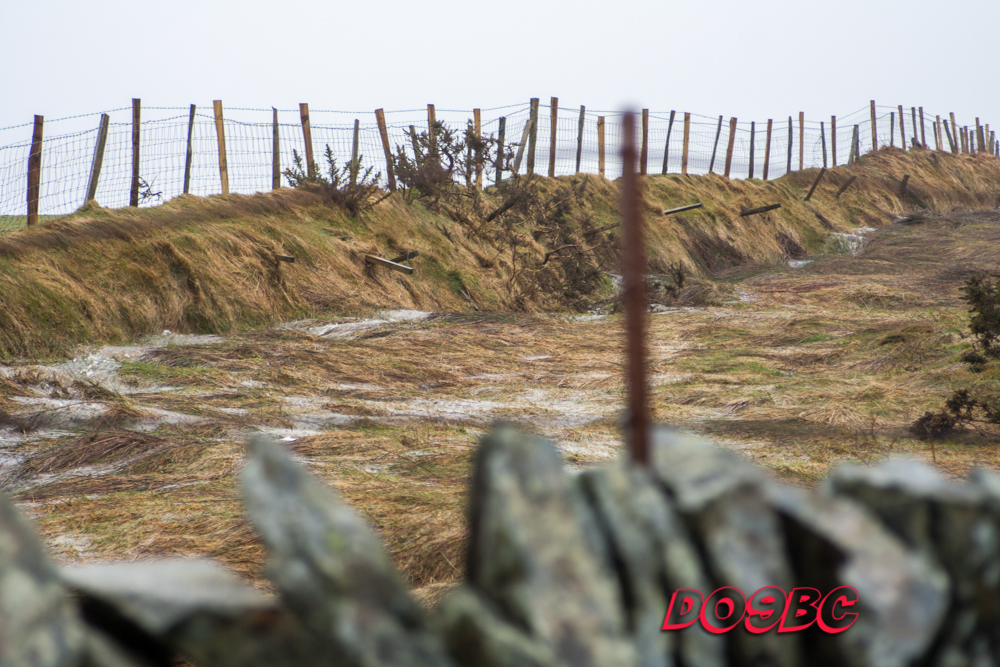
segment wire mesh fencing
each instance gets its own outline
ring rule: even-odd
[[[311,110],[305,124],[301,109],[221,109],[221,118],[209,107],[143,107],[138,125],[134,123],[133,108],[110,109],[99,170],[95,158],[101,136],[101,112],[48,121],[43,124],[37,200],[28,186],[34,122],[0,130],[0,233],[25,225],[34,203],[39,218],[70,213],[84,205],[91,182],[96,179],[95,200],[104,207],[155,206],[185,192],[201,196],[223,193],[223,172],[231,193],[250,194],[274,189],[276,164],[281,186],[289,184],[283,172],[307,155],[304,125],[308,125],[314,162],[324,171],[326,151],[342,167],[351,161],[356,148],[362,168],[373,167],[381,185],[387,186],[387,157],[375,113]],[[861,154],[886,146],[909,147],[918,144],[934,150],[999,153],[994,131],[976,123],[956,126],[953,115],[928,114],[921,108],[871,105],[842,116],[819,119],[803,118],[798,114],[758,122],[677,112],[646,112],[645,122],[637,128],[637,142],[644,145],[646,174],[724,174],[732,178],[777,178],[793,170],[844,165]],[[538,101],[483,110],[481,134],[496,138],[503,124],[505,142],[524,154],[517,171],[559,176],[585,172],[615,179],[621,177],[622,113],[556,106],[553,120],[553,107]],[[413,134],[427,131],[430,118],[426,109],[384,112],[386,140],[393,155],[399,150],[414,159]],[[437,120],[460,132],[472,123],[473,110],[434,110]],[[481,164],[485,187],[497,182],[496,164],[489,158]],[[135,131],[138,137],[138,173],[133,169]]]

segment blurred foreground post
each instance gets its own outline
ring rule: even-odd
[[[42,144],[44,117],[35,114],[31,148],[28,161],[27,206],[27,226],[37,225],[38,218],[40,191],[40,181],[42,150]]]
[[[646,299],[644,278],[645,272],[645,258],[640,201],[639,182],[636,172],[635,113],[626,112],[623,121],[622,156],[623,165],[622,192],[623,246],[622,250],[626,337],[628,400],[628,445],[632,462],[642,465],[648,465],[648,429],[645,338]]]

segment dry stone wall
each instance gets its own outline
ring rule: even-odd
[[[853,667],[926,665],[975,667],[1000,664],[1000,476],[981,470],[963,482],[949,481],[918,461],[892,460],[873,467],[840,467],[817,489],[809,491],[778,483],[747,462],[696,437],[657,427],[653,433],[652,466],[640,470],[622,461],[576,473],[567,470],[552,443],[502,425],[482,440],[470,492],[471,539],[465,581],[429,612],[416,602],[370,528],[325,485],[296,464],[280,444],[263,438],[251,441],[242,481],[246,510],[269,552],[268,574],[278,594],[266,597],[216,564],[201,560],[173,560],[58,568],[49,562],[29,523],[8,500],[0,500],[0,667],[167,666],[179,655],[200,666],[313,665],[433,667],[686,667],[835,665]],[[847,631],[831,635],[814,627],[795,633],[706,632],[699,624],[672,633],[660,630],[673,592],[683,588],[708,592],[729,585],[748,593],[766,586],[833,588],[851,586],[858,591],[857,620]]]

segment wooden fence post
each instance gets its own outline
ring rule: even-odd
[[[917,124],[916,107],[911,107],[911,114],[913,129],[913,143],[917,144],[918,135],[917,130]]]
[[[409,135],[414,156],[414,163],[419,167],[423,162],[423,157],[419,147],[419,143],[415,127],[414,125],[409,125]]]
[[[951,131],[948,120],[946,118],[943,122],[944,130],[949,144],[949,148],[950,152],[954,154],[956,149],[956,144]]]
[[[529,116],[529,120],[525,123],[513,166],[514,174],[519,173],[520,166],[529,140],[534,119]]]
[[[603,178],[605,177],[605,117],[599,116],[597,119],[598,148],[599,175]]]
[[[804,112],[799,111],[799,170],[804,169]]]
[[[951,133],[954,139],[954,146],[952,152],[957,155],[960,151],[960,142],[958,132],[958,126],[957,126],[954,112],[950,112],[949,114],[951,122]]]
[[[538,113],[539,107],[539,98],[532,98],[530,102],[530,118],[531,122],[530,127],[527,160],[527,174],[530,175],[534,173],[534,167],[537,139]]]
[[[851,166],[858,157],[858,143],[859,127],[858,125],[854,125],[848,161],[848,166]]]
[[[735,134],[738,122],[736,117],[731,117],[730,123],[730,127],[725,165],[724,176],[730,178],[735,139]]]
[[[689,112],[685,112],[684,119],[684,128],[681,171],[682,175],[687,175],[687,171],[689,152],[690,128],[690,119],[691,115]]]
[[[130,207],[137,207],[138,203],[140,172],[140,122],[141,100],[137,98],[133,98],[132,131],[132,175],[130,189]]]
[[[428,157],[435,163],[439,161],[436,137],[436,110],[434,104],[427,104],[428,130]]]
[[[895,118],[895,111],[890,112],[890,141],[889,146],[894,147]]]
[[[396,192],[396,182],[393,165],[392,156],[392,152],[389,141],[386,120],[385,122],[384,110],[380,108],[375,111],[376,118],[386,161],[387,179],[390,192]]]
[[[97,138],[87,190],[84,202],[95,199],[104,156],[110,118],[108,114],[102,114],[99,125]]]
[[[548,177],[555,178],[556,153],[557,147],[558,115],[558,98],[553,96],[550,100],[550,140]]]
[[[792,169],[793,149],[794,144],[793,121],[792,116],[789,116],[788,121],[788,139],[787,160],[786,173],[791,173]]]
[[[356,185],[360,167],[359,160],[360,120],[355,118],[353,129],[352,140],[352,154],[350,172],[350,185]]]
[[[505,151],[505,141],[506,117],[499,117],[497,156],[495,167],[495,185],[499,185],[502,180],[502,174],[504,169]]]
[[[936,124],[932,123],[932,131],[937,149],[935,150],[940,150],[941,140],[938,133],[938,128]]]
[[[481,148],[477,148],[475,154],[475,158],[476,190],[482,190],[483,186],[483,156]],[[473,129],[478,145],[482,135],[481,113],[481,109],[477,108],[473,109],[474,117],[474,125]]]
[[[920,128],[920,132],[921,144],[923,148],[927,148],[926,136],[925,133],[925,122],[923,108],[922,106],[918,108]]]
[[[280,167],[280,140],[278,114],[276,107],[272,107],[272,190],[276,190],[281,187],[280,178],[281,174]]]
[[[960,131],[961,153],[965,154],[969,153],[968,146],[967,127],[963,127]]]
[[[300,113],[300,117],[305,149],[305,156],[307,167],[307,173],[310,178],[315,177],[316,166],[314,160],[314,150],[311,135],[311,128],[308,105],[307,103],[299,103]]]
[[[935,124],[936,129],[938,138],[937,151],[944,151],[944,137],[942,133],[942,123],[940,115],[936,115]]]
[[[984,139],[986,143],[985,150],[988,154],[992,154],[992,148],[989,142],[989,138],[990,134],[989,123],[985,124],[983,129]]]
[[[836,168],[838,159],[837,155],[836,134],[836,116],[831,116],[831,144],[832,166]]]
[[[713,145],[713,149],[711,157],[709,170],[709,174],[713,174],[714,164],[716,158],[718,143],[720,138],[723,119],[722,114],[719,117],[715,139]]]
[[[755,149],[755,122],[751,121],[750,137],[749,160],[748,179],[753,179],[754,175],[754,166],[755,161],[754,157]]]
[[[470,188],[472,184],[473,165],[472,144],[466,140],[466,155],[464,168],[466,176],[466,188]],[[473,120],[468,118],[467,123],[466,138],[473,132]]]
[[[643,109],[641,113],[641,127],[642,133],[640,155],[640,166],[639,175],[643,176],[647,175],[648,141],[648,129],[649,125],[648,118],[649,109]]]
[[[663,165],[661,174],[665,176],[668,172],[668,162],[671,134],[675,116],[675,111],[671,109],[668,125],[668,129],[665,147]]]
[[[575,172],[576,174],[580,173],[582,157],[583,140],[585,124],[585,106],[581,104],[578,126],[578,135]]]
[[[983,132],[983,128],[980,122],[979,117],[976,117],[976,130],[977,148],[977,152],[985,152],[985,138]]]
[[[905,118],[903,109],[902,105],[898,105],[898,109],[900,125],[901,141],[901,147],[903,151],[907,150],[908,146],[908,141],[906,136],[905,125]]]
[[[877,140],[877,128],[876,105],[874,100],[871,100],[870,104],[871,122],[872,144],[872,151],[877,151],[878,147]]]
[[[217,134],[218,152],[221,185],[223,194],[229,194],[229,188],[227,162],[223,114],[222,100],[215,100],[213,103],[214,107],[215,121]]]
[[[26,201],[27,205],[27,225],[32,226],[38,223],[39,215],[39,208],[43,133],[44,117],[40,115],[34,115],[34,122],[31,148],[29,155],[28,164]]]
[[[765,158],[763,170],[763,180],[767,181],[768,179],[771,147],[772,127],[772,123],[773,119],[768,119],[767,126],[765,153]]]
[[[187,135],[187,140],[185,160],[185,166],[183,186],[182,194],[188,194],[190,189],[190,181],[193,158],[193,129],[196,111],[196,105],[191,103],[189,113],[189,119]]]
[[[824,122],[820,121],[821,139],[822,150],[823,164],[823,169],[827,169],[827,150],[825,133]]]

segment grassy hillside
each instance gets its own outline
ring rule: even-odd
[[[523,220],[511,233],[519,244],[520,259],[482,230],[504,225],[504,214],[487,224],[482,212],[495,210],[500,200],[491,190],[467,204],[431,205],[396,194],[355,217],[328,202],[321,193],[285,189],[258,195],[181,196],[157,208],[106,210],[91,203],[76,213],[0,237],[0,358],[57,356],[68,353],[75,344],[119,341],[167,329],[177,332],[228,333],[286,320],[328,314],[351,314],[389,307],[441,311],[533,311],[565,309],[612,295],[610,279],[590,283],[584,298],[564,288],[568,263],[552,276],[557,244],[580,246],[600,240],[611,250],[617,241],[617,185],[595,176],[537,179],[543,197],[569,202],[554,220],[556,232]],[[830,231],[847,231],[856,226],[880,226],[911,210],[945,213],[958,209],[996,208],[1000,203],[1000,162],[994,158],[884,149],[860,159],[852,168],[831,169],[810,202],[801,201],[818,171],[798,172],[774,181],[732,181],[719,176],[657,176],[645,178],[648,238],[652,271],[663,274],[672,263],[680,263],[690,275],[705,279],[717,278],[722,270],[748,263],[772,262],[820,250]],[[392,257],[414,249],[419,252],[412,277],[365,264],[364,254]],[[739,208],[781,202],[781,210],[741,219]],[[704,209],[665,218],[660,210],[701,201]],[[609,271],[617,270],[613,251],[587,257]],[[525,276],[547,277],[550,290],[525,289]],[[859,178],[839,200],[832,195],[853,174]],[[583,188],[583,198],[564,198],[575,182]],[[910,174],[907,197],[898,195],[902,175]],[[296,256],[295,264],[277,262],[275,254]]]

